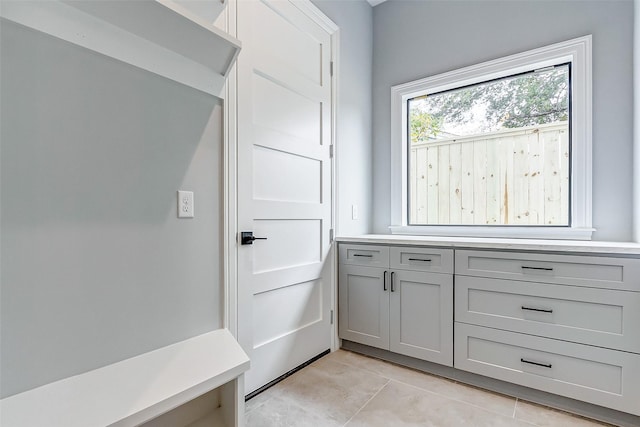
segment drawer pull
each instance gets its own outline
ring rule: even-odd
[[[553,268],[547,267],[539,267],[525,266],[521,266],[522,269],[530,270],[545,271],[553,271]]]
[[[387,284],[386,279],[387,275],[387,271],[385,270],[383,274],[383,291],[387,291]]]
[[[430,262],[433,260],[429,259],[412,258],[407,259],[410,261],[417,261],[426,262]]]
[[[521,358],[521,362],[547,368],[552,368],[552,364],[547,364],[531,361]]]
[[[521,309],[524,310],[540,312],[547,313],[553,313],[553,310],[551,309],[544,309],[529,307],[525,306],[521,306]]]
[[[352,256],[357,257],[364,257],[371,258],[374,256],[370,254],[355,254]]]
[[[395,292],[394,280],[394,276],[395,272],[391,272],[391,278],[390,276],[391,283],[390,281],[391,285],[391,292]]]

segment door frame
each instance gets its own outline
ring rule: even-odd
[[[223,218],[223,305],[222,323],[237,339],[238,335],[238,255],[239,245],[237,240],[238,232],[238,169],[237,165],[238,153],[238,131],[237,127],[238,107],[237,87],[238,81],[237,65],[234,65],[229,74],[225,88],[225,98],[223,112],[223,203],[224,207]],[[331,41],[331,60],[333,64],[331,87],[331,145],[333,145],[333,156],[331,160],[331,222],[335,237],[338,229],[337,218],[337,179],[337,108],[339,57],[339,45],[340,29],[322,11],[309,0],[289,0],[294,5],[323,29],[329,33]],[[330,288],[331,288],[331,309],[333,313],[333,321],[331,337],[331,352],[339,348],[337,321],[337,252],[333,240],[328,256],[333,258]],[[237,2],[243,0],[228,0],[226,15],[228,33],[237,37]]]

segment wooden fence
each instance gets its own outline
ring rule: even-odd
[[[568,126],[566,122],[557,123],[430,142],[415,143],[410,147],[409,188],[410,195],[409,216],[411,224],[516,225],[567,225],[569,214],[569,163]]]

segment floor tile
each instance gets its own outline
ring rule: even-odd
[[[487,410],[511,417],[514,412],[516,400],[517,399],[459,383],[454,381],[401,366],[388,362],[344,350],[340,350],[331,354],[332,359],[344,363],[367,370],[383,377],[401,382],[457,400],[478,406]]]
[[[344,424],[370,399],[387,383],[387,379],[363,370],[329,359],[323,358],[281,382],[276,391],[279,397],[296,401],[302,407],[316,414],[326,415],[334,421]]]
[[[344,350],[340,350],[324,357],[248,401],[246,405],[246,427],[338,427],[346,425],[350,427],[401,427],[406,426],[449,427],[594,427],[607,425],[552,409],[518,400],[497,394],[380,360]]]
[[[346,426],[353,427],[383,427],[391,426],[398,427],[413,426],[436,427],[466,426],[481,427],[532,427],[532,425],[506,416],[499,415],[465,403],[457,401],[411,386],[393,381],[390,381]]]
[[[262,405],[268,401],[277,394],[277,388],[272,387],[257,395],[245,402],[245,414],[253,410]]]
[[[274,396],[262,405],[258,406],[246,414],[245,419],[245,427],[342,427],[344,423],[336,421],[329,416],[325,416],[309,410],[300,405],[296,399],[291,399],[279,396]]]
[[[584,427],[609,426],[609,424],[603,423],[577,416],[568,413],[543,406],[519,400],[516,406],[516,410],[515,415],[516,419],[524,420],[540,427],[554,427],[558,426],[567,427]]]

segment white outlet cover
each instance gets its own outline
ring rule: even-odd
[[[178,193],[178,201],[177,205],[178,211],[178,218],[194,218],[194,193],[191,191],[181,191],[181,189]]]

